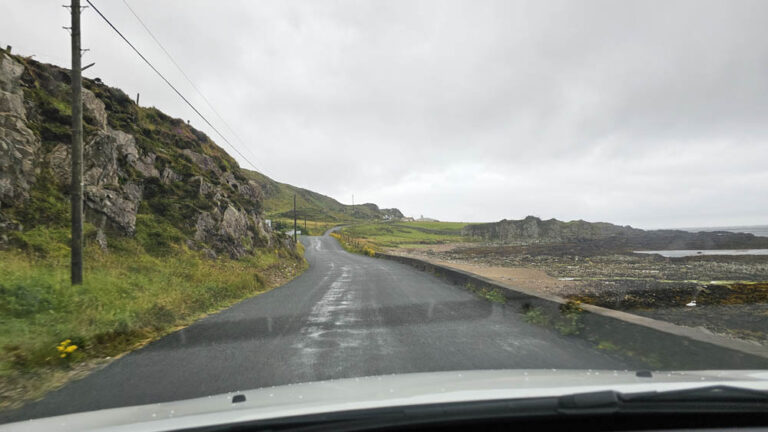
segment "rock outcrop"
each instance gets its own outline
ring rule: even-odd
[[[188,149],[184,149],[182,152],[183,155],[187,157],[195,164],[200,168],[207,171],[210,171],[218,177],[222,174],[221,170],[216,163],[211,157],[192,151]]]
[[[84,186],[86,219],[102,227],[116,228],[128,235],[135,234],[136,216],[142,196],[141,187],[136,184],[130,183],[120,188],[119,192],[91,185]]]
[[[92,116],[96,127],[101,130],[106,131],[107,129],[107,115],[104,103],[96,97],[94,93],[87,89],[82,89],[82,97],[84,110],[84,114]]]
[[[86,215],[91,219],[97,217],[103,227],[116,228],[131,236],[135,230],[136,214],[139,208],[142,194],[140,185],[135,183],[120,184],[120,179],[127,176],[126,170],[129,166],[145,177],[159,177],[159,172],[154,166],[155,155],[151,154],[140,156],[133,136],[105,126],[105,129],[94,134],[84,143],[84,170],[83,174]],[[70,164],[69,145],[59,143],[48,156],[49,165],[62,186],[70,183]],[[98,218],[99,214],[103,214],[108,218]]]
[[[110,235],[134,236],[143,227],[137,226],[140,214],[146,214],[155,226],[171,225],[186,237],[181,244],[204,251],[212,259],[222,254],[236,258],[247,254],[259,247],[294,247],[263,223],[262,206],[263,194],[259,184],[244,176],[235,162],[206,136],[180,120],[171,118],[152,108],[139,108],[125,94],[98,81],[84,80],[83,98],[84,114],[84,198],[86,221],[96,227],[95,243],[106,250]],[[31,188],[37,184],[62,195],[42,198],[60,202],[69,202],[66,193],[70,180],[69,90],[67,70],[0,52],[0,222],[0,243],[9,241],[5,231],[27,229],[21,221],[14,220],[14,210],[29,204]]]
[[[166,167],[163,171],[160,177],[162,183],[168,185],[178,181],[182,180],[182,177],[170,168]]]
[[[577,243],[587,247],[591,246],[597,249],[614,250],[649,249],[653,250],[686,249],[762,248],[768,248],[768,238],[755,236],[751,234],[723,232],[704,232],[694,233],[678,230],[646,230],[600,222],[594,223],[581,220],[565,222],[554,219],[542,220],[532,215],[520,220],[504,220],[492,223],[467,225],[462,231],[463,235],[480,240],[520,245],[533,244],[570,244]]]
[[[380,212],[385,218],[398,220],[404,218],[403,214],[399,209],[395,208],[390,208],[388,209],[381,209]]]
[[[621,234],[635,234],[643,231],[630,227],[624,227],[606,223],[592,223],[580,220],[578,221],[564,222],[554,219],[542,220],[532,215],[520,220],[503,220],[495,223],[467,225],[464,229],[464,235],[485,240],[495,240],[510,243],[557,243],[600,239]]]
[[[197,241],[212,246],[217,252],[225,252],[234,257],[243,256],[252,246],[270,246],[270,238],[261,220],[258,216],[228,205],[223,212],[217,208],[209,212],[203,212],[198,216],[194,238]]]
[[[25,67],[5,53],[0,53],[0,207],[23,203],[28,197],[28,191],[36,176],[36,159],[42,142],[27,125],[26,110],[24,106],[24,98],[20,79]]]

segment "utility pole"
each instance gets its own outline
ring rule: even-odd
[[[297,222],[296,203],[296,195],[295,193],[293,197],[293,201],[294,225],[294,233],[293,231],[294,237],[294,241],[297,242]]]
[[[71,109],[72,113],[71,188],[71,285],[81,285],[83,281],[83,156],[82,98],[81,89],[82,84],[81,69],[81,38],[80,17],[81,13],[80,0],[71,0],[71,49],[72,63],[71,72],[72,104]]]

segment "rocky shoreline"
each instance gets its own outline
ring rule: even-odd
[[[509,284],[537,290],[545,294],[553,295],[663,320],[690,327],[701,327],[712,332],[768,345],[768,256],[723,256],[715,255],[672,258],[614,250],[599,250],[584,244],[514,245],[502,245],[491,243],[467,243],[415,249],[397,249],[395,253],[420,258],[473,272]]]

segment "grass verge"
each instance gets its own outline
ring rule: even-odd
[[[354,238],[344,233],[334,232],[330,233],[330,235],[338,240],[341,246],[347,251],[352,253],[356,253],[372,257],[375,257],[375,251],[369,242]]]
[[[68,249],[56,240],[67,235],[59,230],[45,229],[27,233],[27,238],[44,248],[44,253],[34,247],[26,251],[0,251],[0,343],[0,410],[16,407],[26,400],[38,398],[74,377],[82,375],[92,366],[104,363],[104,359],[128,352],[211,313],[280,285],[303,271],[307,267],[300,250],[266,249],[238,260],[222,258],[211,260],[183,245],[175,245],[163,254],[153,255],[147,253],[139,240],[126,238],[110,240],[109,253],[92,244],[87,247],[84,285],[72,287],[69,282]]]

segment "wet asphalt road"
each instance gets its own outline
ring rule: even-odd
[[[331,236],[302,238],[311,269],[289,283],[264,294],[248,299],[134,352],[98,371],[16,411],[0,413],[0,423],[18,420],[83,411],[184,399],[253,388],[319,380],[397,373],[478,369],[527,368],[626,369],[621,361],[593,349],[583,341],[528,324],[513,309],[489,302],[432,276],[399,263],[346,253]]]

